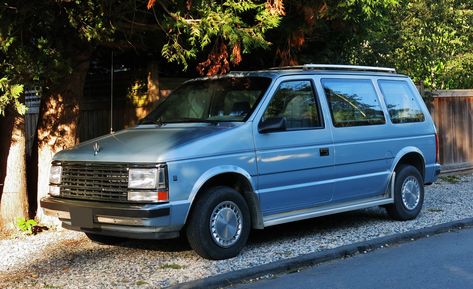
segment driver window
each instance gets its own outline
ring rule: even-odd
[[[280,84],[263,116],[262,121],[273,118],[284,117],[286,118],[288,130],[314,128],[320,128],[322,125],[318,106],[315,97],[311,82],[309,80],[287,81]]]

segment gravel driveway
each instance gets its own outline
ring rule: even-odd
[[[14,239],[0,240],[0,288],[157,288],[266,263],[370,239],[466,218],[473,217],[473,174],[454,177],[443,177],[435,184],[426,188],[424,208],[416,220],[404,222],[392,221],[382,208],[373,208],[272,227],[259,231],[252,231],[248,244],[240,255],[232,259],[220,261],[211,261],[203,259],[193,252],[185,242],[176,240],[156,241],[129,241],[119,246],[98,245],[91,242],[81,233],[64,230],[50,231],[34,236],[21,237]]]

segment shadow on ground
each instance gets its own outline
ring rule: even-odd
[[[266,242],[271,242],[277,240],[291,239],[297,237],[301,238],[310,235],[314,234],[314,232],[326,232],[343,230],[345,228],[353,228],[353,226],[359,226],[373,221],[390,220],[384,209],[380,208],[369,208],[371,209],[366,209],[337,214],[310,219],[268,227],[263,230],[253,230],[248,241],[249,244],[263,244]]]
[[[38,250],[37,254],[41,254],[41,258],[32,258],[30,262],[26,262],[10,272],[0,274],[0,287],[12,287],[11,284],[22,284],[18,288],[38,284],[49,285],[44,282],[58,278],[58,274],[68,276],[74,276],[88,275],[95,270],[106,272],[112,276],[117,277],[116,261],[120,262],[123,267],[134,268],[132,272],[127,273],[141,275],[166,269],[166,264],[179,261],[186,263],[197,263],[201,266],[208,267],[214,266],[214,261],[207,261],[197,256],[191,249],[184,237],[167,240],[126,240],[122,243],[113,246],[105,245],[93,245],[85,238],[60,240],[51,245],[52,249],[47,254]],[[272,243],[289,241],[295,238],[302,238],[319,232],[342,231],[346,228],[361,226],[367,223],[375,222],[388,219],[387,215],[384,210],[377,208],[372,208],[285,224],[269,227],[263,230],[252,230],[248,243],[249,247],[258,247],[268,245]],[[144,257],[151,260],[144,266],[141,261]],[[118,282],[117,285],[126,285],[126,283]],[[231,263],[231,259],[225,261]],[[32,272],[25,275],[24,272]],[[134,275],[128,278],[133,279]]]
[[[310,235],[318,231],[337,231],[345,228],[349,228],[373,221],[390,220],[384,209],[379,208],[366,209],[326,216],[315,218],[289,223],[268,227],[262,230],[252,230],[247,244],[262,244],[278,240],[291,239],[295,237],[304,237]],[[191,250],[185,236],[181,234],[180,238],[165,240],[137,240],[130,239],[116,245],[122,247],[142,249],[167,252],[179,252]]]

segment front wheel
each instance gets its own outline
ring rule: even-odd
[[[424,197],[424,188],[422,176],[416,168],[410,165],[403,165],[397,170],[394,187],[394,203],[385,207],[388,213],[393,219],[400,220],[410,220],[416,218],[422,208]]]
[[[238,255],[245,244],[248,238],[250,230],[250,213],[246,201],[240,193],[229,187],[219,186],[207,190],[195,203],[189,220],[186,232],[190,246],[201,256],[205,258],[217,260],[230,258]]]

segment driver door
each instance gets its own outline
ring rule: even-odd
[[[275,84],[270,101],[265,99],[264,108],[257,117],[254,126],[254,133],[258,172],[258,190],[261,208],[264,216],[316,206],[330,201],[332,197],[333,184],[329,181],[332,175],[334,158],[332,137],[329,129],[325,126],[321,108],[312,79],[296,79],[286,78]],[[283,119],[286,127],[277,131],[261,132],[261,124],[270,119]]]

